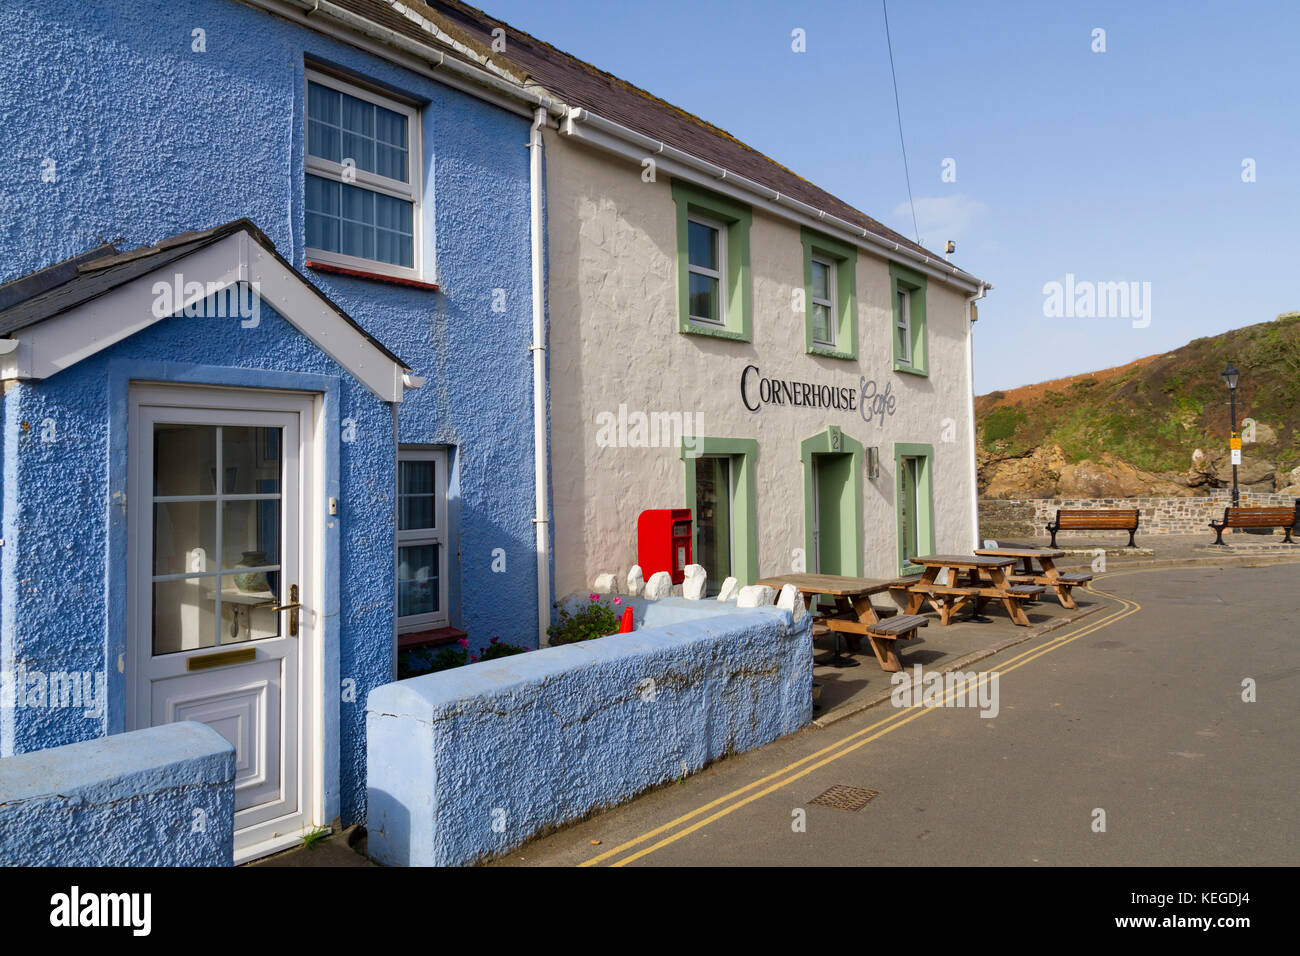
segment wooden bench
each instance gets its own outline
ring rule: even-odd
[[[1140,512],[1136,509],[1057,509],[1055,522],[1048,522],[1045,529],[1051,534],[1051,547],[1056,547],[1056,534],[1063,530],[1117,530],[1128,531],[1129,537],[1128,547],[1135,547],[1134,535],[1139,526]]]
[[[1223,522],[1209,522],[1209,526],[1216,531],[1216,545],[1226,546],[1222,540],[1223,531],[1230,528],[1241,529],[1284,528],[1286,532],[1284,543],[1292,544],[1291,532],[1300,518],[1300,499],[1297,499],[1296,504],[1289,507],[1226,507]]]
[[[1044,586],[1027,584],[1013,584],[1004,588],[979,586],[917,584],[909,588],[910,593],[926,598],[939,614],[941,627],[948,625],[955,614],[971,600],[975,600],[974,614],[978,616],[987,600],[1001,600],[1010,617],[1018,624],[1026,624],[1021,607],[1024,603],[1036,600],[1047,590]]]
[[[928,626],[928,620],[924,616],[899,614],[893,609],[877,608],[877,613],[882,619],[872,623],[865,623],[858,618],[845,615],[826,616],[818,621],[829,630],[845,634],[852,641],[865,635],[883,670],[891,672],[901,670],[901,665],[895,649],[895,641],[915,639],[917,628]]]
[[[1062,606],[1071,609],[1077,607],[1070,592],[1074,586],[1089,586],[1093,578],[1093,574],[1081,573],[1056,573],[1054,577],[1038,574],[1029,574],[1013,573],[1008,575],[1008,579],[1016,584],[1041,585],[1054,590]]]

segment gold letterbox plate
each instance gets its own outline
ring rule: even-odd
[[[256,658],[256,648],[249,647],[229,651],[188,658],[186,664],[187,671],[192,671],[252,661]]]

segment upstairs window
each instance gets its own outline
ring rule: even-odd
[[[894,370],[911,374],[928,375],[928,347],[926,323],[926,296],[928,281],[926,276],[897,263],[890,263],[892,305]]]
[[[724,326],[727,310],[725,225],[712,220],[693,216],[688,221],[689,287],[689,316],[692,321]]]
[[[836,343],[837,310],[835,303],[836,263],[820,257],[813,257],[811,264],[811,275],[812,279],[810,293],[814,345],[834,348]]]
[[[414,107],[324,75],[309,72],[307,86],[306,187],[306,257],[319,262],[402,278],[419,279],[419,153],[418,116]]]
[[[897,359],[900,364],[911,366],[912,360],[911,292],[901,287],[896,289],[896,351]]]
[[[805,348],[807,353],[833,358],[856,360],[857,344],[856,250],[854,246],[804,228],[801,232],[803,256]]]
[[[750,342],[751,308],[749,237],[752,215],[750,208],[723,196],[678,180],[673,180],[672,193],[676,205],[678,298],[678,332]]]

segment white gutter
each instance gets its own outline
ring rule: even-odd
[[[504,105],[500,100],[546,107],[550,114],[562,117],[569,107],[532,84],[522,83],[510,74],[434,28],[428,20],[397,4],[393,9],[431,33],[431,42],[441,42],[485,65],[481,68],[458,59],[376,23],[326,0],[242,0],[248,4],[332,35],[336,32],[329,26],[341,27],[404,53],[437,72],[452,75],[442,77],[443,82]],[[482,96],[485,89],[498,96]]]
[[[548,454],[545,304],[543,194],[543,127],[547,124],[548,114],[544,106],[538,106],[531,129],[529,145],[530,159],[530,224],[532,303],[532,338],[534,441],[536,514],[533,520],[536,532],[539,647],[548,644],[547,628],[550,623],[550,589],[549,507],[548,492],[549,468]]]
[[[330,24],[386,45],[443,74],[442,81],[508,108],[521,101],[563,119],[562,133],[638,161],[649,153],[678,167],[667,171],[764,209],[779,217],[835,234],[886,257],[903,260],[918,271],[973,292],[988,285],[943,260],[922,254],[840,218],[586,110],[568,106],[533,82],[520,82],[518,77],[451,37],[426,18],[396,1],[391,7],[430,34],[431,42],[440,42],[484,65],[479,68],[382,26],[326,0],[242,0],[248,4],[333,34]],[[580,122],[605,136],[593,136],[577,129]]]
[[[972,538],[976,549],[983,547],[979,527],[979,503],[977,457],[977,431],[974,407],[973,319],[972,310],[976,301],[983,298],[990,286],[981,282],[979,290],[976,294],[967,298],[965,320],[967,325],[966,344],[966,354],[969,380],[968,395],[968,412],[970,424],[971,451],[969,456],[972,517]]]
[[[787,195],[581,108],[569,108],[561,129],[562,134],[638,161],[650,156],[659,167],[742,201],[766,210],[776,216],[847,238],[850,242],[891,259],[905,260],[908,265],[931,276],[973,292],[993,287],[942,259],[925,255]],[[579,123],[589,127],[595,134],[579,129]]]

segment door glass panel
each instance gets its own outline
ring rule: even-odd
[[[216,641],[215,612],[215,577],[192,577],[185,579],[155,582],[153,586],[153,654],[158,655],[215,646]]]
[[[280,463],[280,429],[274,428],[235,426],[221,426],[221,434],[224,482],[223,489],[224,494],[238,494],[279,493]]]
[[[220,636],[222,645],[278,636],[283,614],[272,610],[279,602],[280,598],[270,579],[272,575],[247,572],[240,574],[222,576],[222,618]]]
[[[155,502],[154,509],[154,575],[166,575],[213,570],[209,565],[215,555],[216,543],[215,523],[216,505],[214,501],[182,502]]]
[[[216,427],[208,425],[176,424],[157,423],[154,434],[154,494],[158,496],[172,496],[210,494],[215,492],[216,454]]]
[[[278,564],[280,523],[280,503],[278,498],[227,500],[222,501],[222,569]]]
[[[702,457],[696,460],[695,500],[696,542],[695,562],[704,567],[708,575],[708,586],[710,593],[717,593],[726,577],[732,575],[731,459],[724,457]]]
[[[278,636],[281,614],[269,610],[281,599],[281,429],[246,426],[180,425],[157,423],[154,430],[153,581],[153,650],[156,655]],[[180,574],[194,575],[180,580],[160,580],[156,578]],[[164,500],[169,496],[186,496],[186,501]]]
[[[439,603],[440,582],[439,577],[439,545],[429,544],[398,548],[398,578],[397,582],[398,616],[403,617],[414,615],[435,613],[440,610]]]

